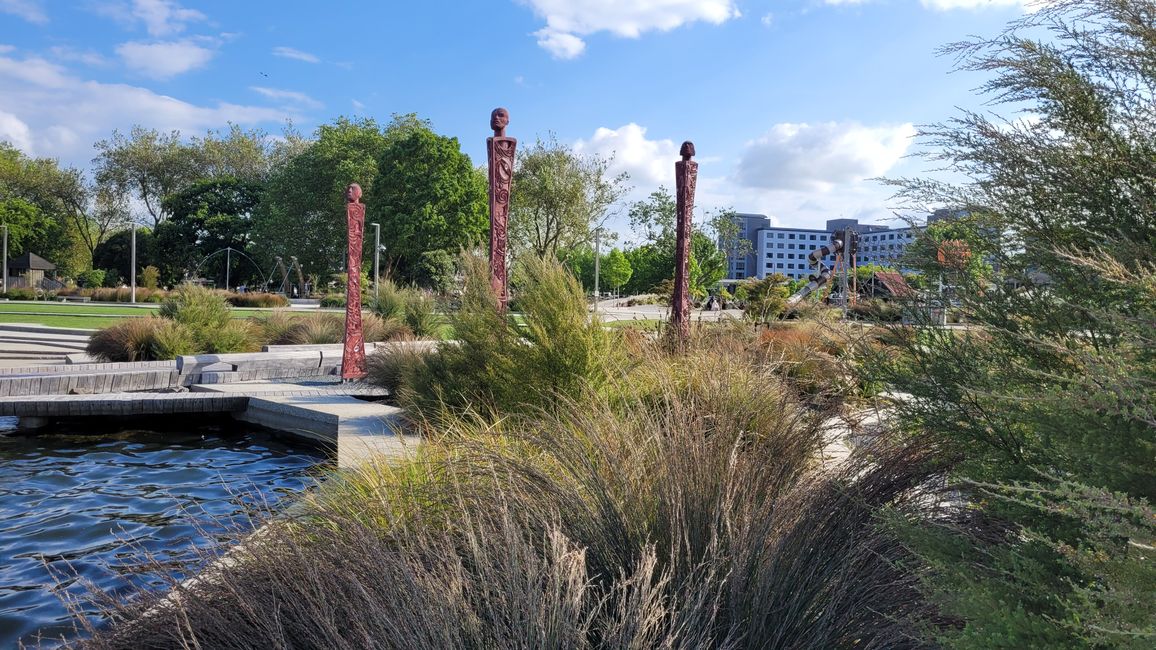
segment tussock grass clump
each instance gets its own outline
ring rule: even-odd
[[[576,396],[589,387],[603,387],[616,370],[619,358],[616,332],[606,332],[586,311],[583,292],[576,279],[557,262],[525,258],[514,276],[522,309],[523,326],[498,313],[498,302],[490,284],[485,260],[465,256],[461,262],[467,276],[460,309],[449,317],[457,338],[454,345],[441,346],[405,372],[399,400],[414,416],[433,420],[441,413],[479,412],[488,416],[551,403],[559,395]]]
[[[188,327],[176,322],[162,319],[164,323],[153,332],[152,351],[155,359],[161,360],[174,359],[178,356],[195,354],[199,352],[197,341],[193,333]]]
[[[253,293],[230,293],[226,299],[229,304],[235,307],[260,308],[273,308],[288,307],[290,303],[289,299],[280,294],[264,293]]]
[[[122,321],[93,333],[86,347],[86,353],[96,359],[108,362],[126,362],[152,360],[157,359],[154,343],[157,332],[165,326],[166,320],[150,316],[143,318],[133,318]]]
[[[920,450],[877,448],[839,469],[816,468],[809,450],[822,443],[818,427],[788,393],[772,386],[771,400],[752,395],[744,400],[693,362],[682,377],[656,374],[646,389],[611,402],[595,392],[492,422],[473,416],[443,420],[443,435],[426,443],[410,461],[383,461],[332,477],[310,501],[305,515],[273,526],[205,580],[147,616],[141,614],[159,599],[149,594],[116,612],[121,624],[97,634],[90,647],[283,647],[287,637],[303,647],[350,647],[371,644],[392,648],[509,647],[601,648],[608,647],[830,647],[913,648],[911,622],[927,613],[903,547],[873,518],[884,506],[902,517],[915,507],[929,472]],[[720,372],[750,387],[761,378],[736,358]],[[742,421],[727,417],[742,407],[758,411]]]

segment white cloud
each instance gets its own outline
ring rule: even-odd
[[[880,184],[861,181],[891,169],[907,147],[907,138],[913,131],[909,125],[868,128],[852,124],[834,125],[819,124],[813,127],[801,125],[772,129],[771,134],[787,131],[797,132],[794,137],[772,138],[770,134],[751,143],[737,155],[715,156],[708,141],[699,143],[699,174],[696,196],[696,219],[701,219],[707,211],[726,208],[769,215],[774,222],[793,226],[823,228],[827,219],[846,217],[874,223],[892,218],[887,202],[892,191]],[[629,172],[634,189],[626,198],[626,203],[643,199],[660,186],[674,190],[674,164],[678,159],[678,142],[672,139],[650,138],[647,128],[632,122],[616,129],[600,128],[589,138],[577,140],[572,147],[580,154],[615,155],[611,173]],[[836,166],[826,174],[795,164],[793,182],[769,183],[748,183],[741,178],[744,169],[750,172],[755,161],[765,166],[769,159],[757,157],[767,153],[764,141],[788,140],[799,157],[817,156],[816,167]],[[622,241],[633,240],[623,209],[607,226],[619,232]],[[770,156],[770,161],[783,161],[784,155]],[[806,139],[816,146],[803,146]],[[759,174],[753,180],[765,180]]]
[[[117,46],[116,51],[128,67],[148,77],[164,80],[201,67],[207,64],[215,54],[214,50],[199,44],[190,38],[178,41],[149,43],[137,42],[128,42]]]
[[[32,155],[59,157],[67,164],[87,165],[92,156],[92,143],[109,136],[114,128],[126,131],[135,124],[164,131],[178,130],[190,136],[231,122],[243,125],[278,123],[301,114],[291,109],[220,103],[213,105],[196,105],[143,88],[124,84],[107,84],[75,77],[59,66],[39,58],[18,59],[0,55],[0,108],[3,137],[23,140],[21,148]]]
[[[716,25],[741,15],[734,0],[520,0],[546,21],[546,26],[534,33],[539,45],[557,57],[567,59],[579,56],[585,50],[585,43],[581,37],[603,31],[627,38],[636,38],[648,31],[668,31],[689,23],[701,21]]]
[[[109,61],[104,56],[97,52],[90,50],[80,50],[72,47],[64,46],[52,46],[49,51],[53,58],[60,61],[75,62],[97,67],[109,65]]]
[[[610,171],[615,174],[626,172],[630,174],[632,184],[646,188],[646,194],[661,184],[671,187],[673,183],[673,166],[678,157],[679,145],[670,139],[650,140],[646,138],[647,129],[635,123],[629,123],[617,129],[599,127],[589,140],[578,140],[573,147],[576,152],[582,154],[594,154],[607,158],[614,157]]]
[[[778,123],[765,135],[749,143],[739,160],[735,175],[738,183],[746,187],[766,189],[798,189],[828,191],[836,186],[850,184],[884,174],[898,163],[910,145],[916,129],[909,123],[895,125],[868,127],[853,122],[843,123],[830,122],[814,124]]]
[[[315,64],[321,61],[316,55],[289,47],[279,46],[272,49],[272,55],[280,57],[293,59]]]
[[[48,18],[40,2],[36,0],[0,0],[0,13],[4,13],[14,15],[34,24],[44,24],[48,22]]]
[[[128,2],[121,0],[113,0],[95,5],[95,11],[112,18],[127,27],[144,26],[149,35],[156,37],[165,37],[183,32],[189,23],[203,21],[208,18],[199,11],[185,8],[173,0],[132,0]]]
[[[359,112],[363,111],[365,108],[365,104],[357,99],[351,99],[351,103],[354,109]]]
[[[318,109],[323,107],[322,103],[302,92],[292,91],[265,87],[251,86],[250,89],[257,93],[274,100],[281,102],[285,105],[296,106],[307,109]]]
[[[556,31],[549,28],[544,28],[534,33],[538,45],[549,52],[557,59],[572,59],[577,57],[585,51],[585,42],[580,38],[572,34]]]
[[[30,149],[32,145],[31,131],[27,124],[14,115],[10,113],[0,110],[0,141],[7,141],[19,149],[24,150]]]
[[[921,4],[927,8],[942,11],[957,9],[974,9],[994,7],[1008,7],[1020,5],[1027,5],[1030,0],[921,0]]]
[[[774,14],[771,12],[767,12],[760,20],[763,26],[769,27],[773,25],[774,21]]]

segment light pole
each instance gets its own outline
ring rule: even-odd
[[[226,247],[226,266],[225,291],[229,291],[230,279],[231,253],[231,247]]]
[[[379,293],[380,271],[379,267],[380,259],[380,223],[371,223],[375,230],[374,265],[374,282],[375,300],[379,298]]]
[[[7,265],[8,253],[8,229],[7,225],[0,225],[3,230],[3,292],[7,294],[8,284],[8,269]]]
[[[597,313],[600,287],[599,288],[600,264],[600,244],[601,228],[597,228],[594,233],[595,241],[594,276],[594,312]]]
[[[130,269],[131,285],[131,303],[136,304],[136,277],[137,255],[137,231],[134,223],[132,227],[131,240],[131,265]]]

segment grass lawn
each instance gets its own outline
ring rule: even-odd
[[[602,325],[607,328],[617,329],[630,328],[634,328],[643,331],[660,331],[665,320],[653,319],[641,319],[639,320],[622,320],[603,322]]]

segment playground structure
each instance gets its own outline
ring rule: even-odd
[[[842,301],[845,308],[853,305],[857,291],[856,282],[856,255],[858,248],[858,233],[849,228],[832,233],[830,243],[823,245],[811,252],[808,258],[810,265],[816,267],[816,272],[810,274],[808,283],[786,301],[788,310],[792,310],[808,296],[828,284],[833,276],[841,280],[841,291]],[[823,258],[831,254],[835,255],[834,265],[830,267],[823,265]]]

